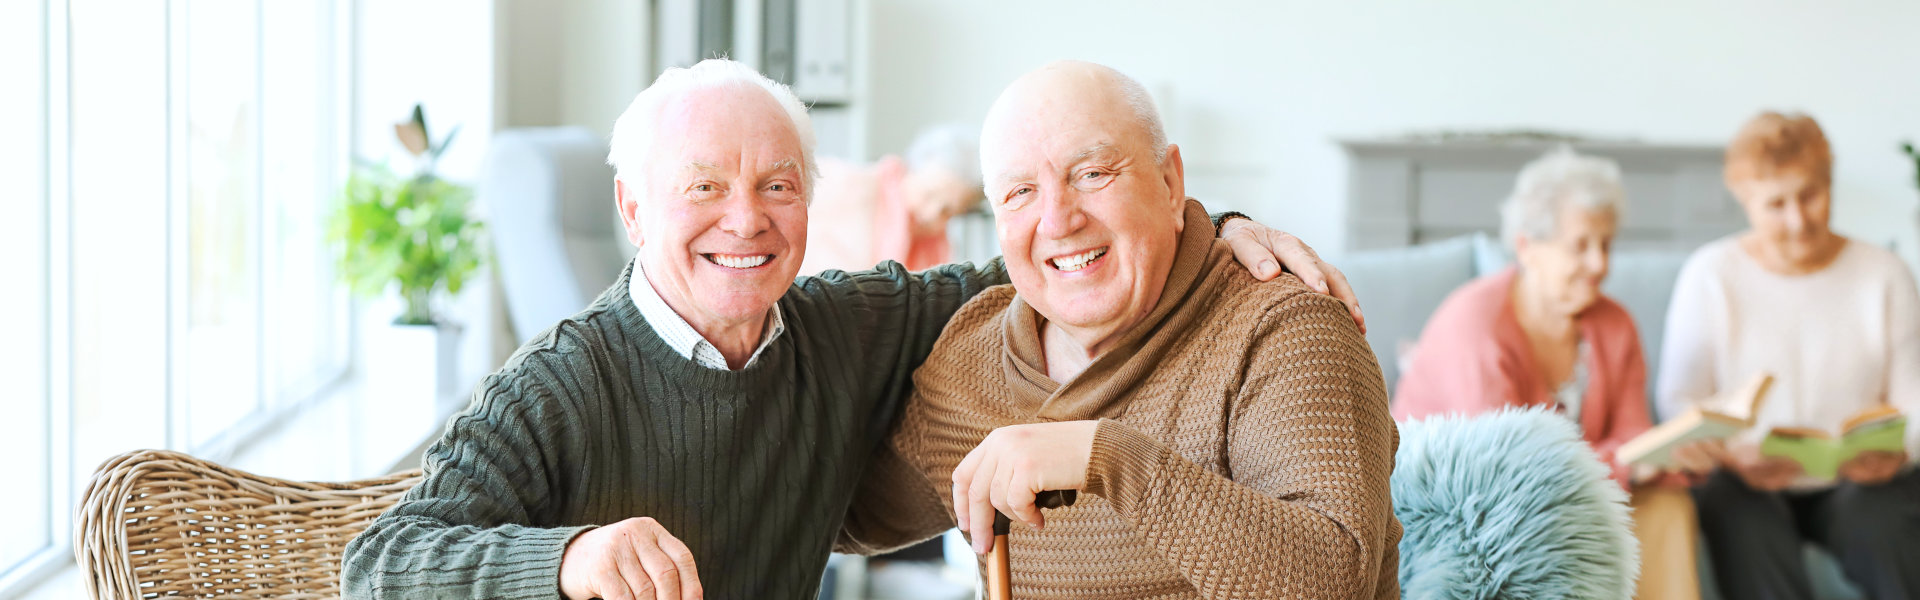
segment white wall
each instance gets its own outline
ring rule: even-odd
[[[1442,3],[1313,2],[1010,1],[889,0],[874,3],[870,63],[873,98],[868,146],[875,152],[898,152],[924,123],[980,119],[1000,89],[1016,76],[1053,58],[1080,58],[1115,66],[1152,89],[1188,164],[1191,192],[1217,209],[1234,208],[1301,235],[1324,250],[1343,248],[1346,163],[1334,139],[1420,131],[1528,127],[1664,142],[1722,144],[1748,116],[1768,107],[1807,110],[1824,124],[1836,153],[1836,227],[1877,244],[1896,239],[1911,263],[1916,250],[1914,168],[1898,151],[1899,139],[1920,137],[1920,2],[1764,3],[1532,3],[1483,0]]]
[[[649,69],[650,2],[643,0],[581,0],[559,3],[542,0],[497,0],[499,53],[496,58],[502,94],[501,127],[580,126],[608,136],[617,117],[654,76]]]
[[[485,155],[486,143],[495,120],[493,49],[493,11],[486,5],[460,0],[413,0],[406,2],[363,1],[356,3],[358,24],[355,93],[355,156],[376,160],[391,159],[396,169],[407,170],[406,154],[395,139],[392,125],[406,120],[416,102],[424,105],[430,131],[436,142],[457,124],[461,132],[438,165],[438,173],[451,179],[472,181]]]

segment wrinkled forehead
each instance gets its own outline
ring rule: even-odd
[[[655,167],[679,168],[692,163],[713,167],[735,166],[748,157],[763,165],[785,163],[800,164],[803,152],[802,142],[791,118],[772,95],[754,86],[745,84],[722,84],[688,91],[665,101],[656,116],[656,135],[649,150]]]
[[[1010,178],[1022,178],[1071,169],[1077,164],[1091,160],[1152,160],[1151,135],[1126,103],[1113,94],[1075,94],[1063,91],[1014,98],[996,107],[983,127],[981,143],[982,170],[988,186],[1006,182]]]

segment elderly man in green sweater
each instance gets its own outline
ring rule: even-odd
[[[617,283],[585,309],[531,341],[477,387],[472,400],[425,456],[426,479],[345,549],[344,582],[349,597],[575,598],[812,598],[861,475],[892,427],[918,367],[955,310],[985,288],[1009,282],[1000,260],[911,273],[889,261],[869,271],[794,279],[806,244],[807,204],[814,176],[813,135],[804,106],[784,87],[733,61],[712,60],[666,73],[639,95],[615,125],[609,160],[616,170],[617,209],[639,254]],[[1228,236],[1240,261],[1263,279],[1279,275],[1280,263],[1341,293],[1358,319],[1343,278],[1290,236],[1236,219]]]

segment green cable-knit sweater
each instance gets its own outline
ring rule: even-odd
[[[875,271],[800,278],[778,303],[788,327],[751,366],[737,372],[707,369],[677,354],[651,328],[626,294],[632,267],[585,311],[563,321],[515,353],[502,369],[481,381],[471,402],[425,455],[426,479],[345,549],[344,585],[352,598],[556,598],[560,563],[568,541],[591,527],[640,516],[652,517],[691,548],[708,598],[812,598],[862,472],[891,427],[919,366],[953,312],[983,289],[1008,281],[998,259],[982,268],[952,264],[915,274],[889,262]]]

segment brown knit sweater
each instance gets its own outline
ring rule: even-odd
[[[914,378],[916,390],[896,432],[864,478],[838,549],[871,553],[923,539],[953,526],[950,474],[966,454],[996,428],[1023,423],[1099,419],[1084,493],[1076,506],[1048,511],[1045,531],[1036,532],[1016,522],[1010,537],[1013,592],[1019,598],[1397,598],[1397,545],[1402,531],[1390,508],[1389,478],[1398,441],[1380,371],[1366,342],[1338,300],[1311,291],[1292,275],[1261,284],[1236,263],[1197,203],[1190,203],[1176,261],[1157,307],[1113,349],[1065,385],[1048,378],[1039,336],[1043,319],[1007,285],[988,289],[959,310]]]

